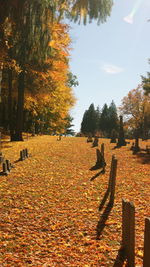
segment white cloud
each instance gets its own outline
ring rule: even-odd
[[[110,64],[104,64],[102,68],[102,70],[106,72],[107,73],[112,74],[116,74],[120,73],[124,71],[124,69],[118,66]]]

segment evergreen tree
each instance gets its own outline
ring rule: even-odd
[[[99,129],[99,125],[101,114],[100,108],[98,105],[95,112],[96,112],[96,130],[98,133]]]
[[[84,134],[90,134],[95,135],[97,128],[97,114],[93,103],[92,103],[89,108],[90,109],[86,110],[83,116],[83,117],[81,125],[81,132]]]
[[[86,110],[83,115],[83,118],[81,124],[81,133],[86,134],[87,132],[88,116],[88,111]]]
[[[74,136],[75,134],[74,130],[70,127],[75,126],[72,124],[73,118],[69,115],[65,118],[66,124],[64,131],[65,136],[66,135],[70,135]]]
[[[103,106],[101,115],[99,124],[99,128],[103,133],[105,135],[107,134],[109,127],[109,109],[107,105],[108,104],[104,104],[104,106]]]
[[[119,124],[118,120],[117,109],[115,104],[114,101],[112,101],[109,107],[108,111],[109,115],[108,113],[109,118],[108,131],[109,137],[113,129],[116,131],[118,130],[118,124]]]

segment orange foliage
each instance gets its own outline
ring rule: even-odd
[[[54,124],[59,127],[63,128],[66,122],[64,120],[68,113],[70,108],[74,105],[75,99],[72,90],[68,85],[68,79],[69,67],[68,63],[69,59],[69,53],[71,40],[69,34],[69,29],[68,25],[59,23],[54,23],[50,25],[51,42],[48,44],[51,48],[51,54],[47,59],[45,63],[49,66],[46,72],[38,72],[34,71],[33,73],[38,76],[39,83],[43,82],[43,86],[40,89],[36,95],[31,92],[26,95],[26,101],[25,105],[27,109],[31,110],[33,114],[38,114],[44,110],[50,110],[50,112],[54,118],[54,120],[51,118],[51,125]]]

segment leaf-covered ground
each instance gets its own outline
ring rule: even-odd
[[[98,176],[94,179],[99,170],[89,171],[94,164],[95,166],[96,156],[95,148],[91,148],[91,144],[86,142],[86,138],[74,138],[64,137],[61,141],[57,141],[57,137],[45,136],[38,136],[22,142],[3,143],[3,155],[13,163],[14,167],[8,176],[0,176],[0,266],[41,266],[45,267],[50,266],[69,266],[73,267],[80,266],[85,267],[98,266],[113,267],[121,244],[121,229],[122,197],[134,202],[136,210],[136,266],[142,266],[143,243],[144,229],[144,218],[150,215],[150,163],[149,158],[142,155],[133,155],[129,149],[131,144],[119,149],[113,149],[115,144],[110,144],[110,141],[106,139],[100,139],[99,146],[103,141],[105,145],[106,173]],[[99,208],[107,189],[110,169],[111,157],[114,153],[118,160],[117,179],[115,201],[114,206],[106,218],[103,214],[108,202],[108,199],[100,211]],[[20,150],[27,147],[29,150],[30,157],[23,161],[18,161]],[[144,147],[150,143],[146,142],[141,142],[140,146]],[[98,225],[102,227],[98,232]]]

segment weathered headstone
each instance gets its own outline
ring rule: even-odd
[[[26,151],[27,150],[23,149],[23,156],[25,160],[26,158]]]
[[[3,162],[2,166],[3,170],[3,172],[1,172],[5,175],[8,175],[9,173],[9,171],[8,171],[6,162]]]
[[[144,252],[143,263],[143,267],[150,267],[150,218],[146,218],[145,221],[145,225],[144,240]]]
[[[98,168],[103,168],[105,170],[106,163],[104,157],[104,156],[100,151],[99,149],[96,149],[96,153],[97,157],[96,165],[94,165]]]
[[[6,164],[8,172],[10,172],[11,168],[11,165],[9,160],[6,160]]]
[[[20,152],[20,160],[23,161],[24,159],[24,153],[22,149]]]
[[[98,146],[98,137],[95,137],[93,143],[92,147],[93,146],[94,147]]]
[[[26,147],[25,152],[25,156],[27,159],[29,155],[28,154],[28,149]]]
[[[133,142],[130,148],[130,150],[132,150],[133,151],[135,146],[134,142]]]
[[[140,151],[139,142],[139,138],[138,129],[135,133],[135,145],[133,149],[133,154],[135,154]]]
[[[126,146],[126,143],[124,135],[123,122],[123,118],[124,117],[120,116],[120,120],[119,131],[119,137],[118,138],[117,147]]]
[[[0,152],[0,164],[3,163],[4,159],[3,154],[2,156],[2,152]]]
[[[89,142],[93,142],[93,140],[91,136],[88,136],[87,140],[87,144]]]
[[[130,267],[134,267],[135,265],[135,208],[132,202],[129,202],[123,199],[122,202],[122,247],[124,251],[125,255],[125,257],[127,260],[128,266]]]
[[[117,133],[114,128],[111,133],[111,138],[110,143],[116,143],[117,135]]]
[[[61,135],[59,135],[57,139],[57,141],[61,141]]]

